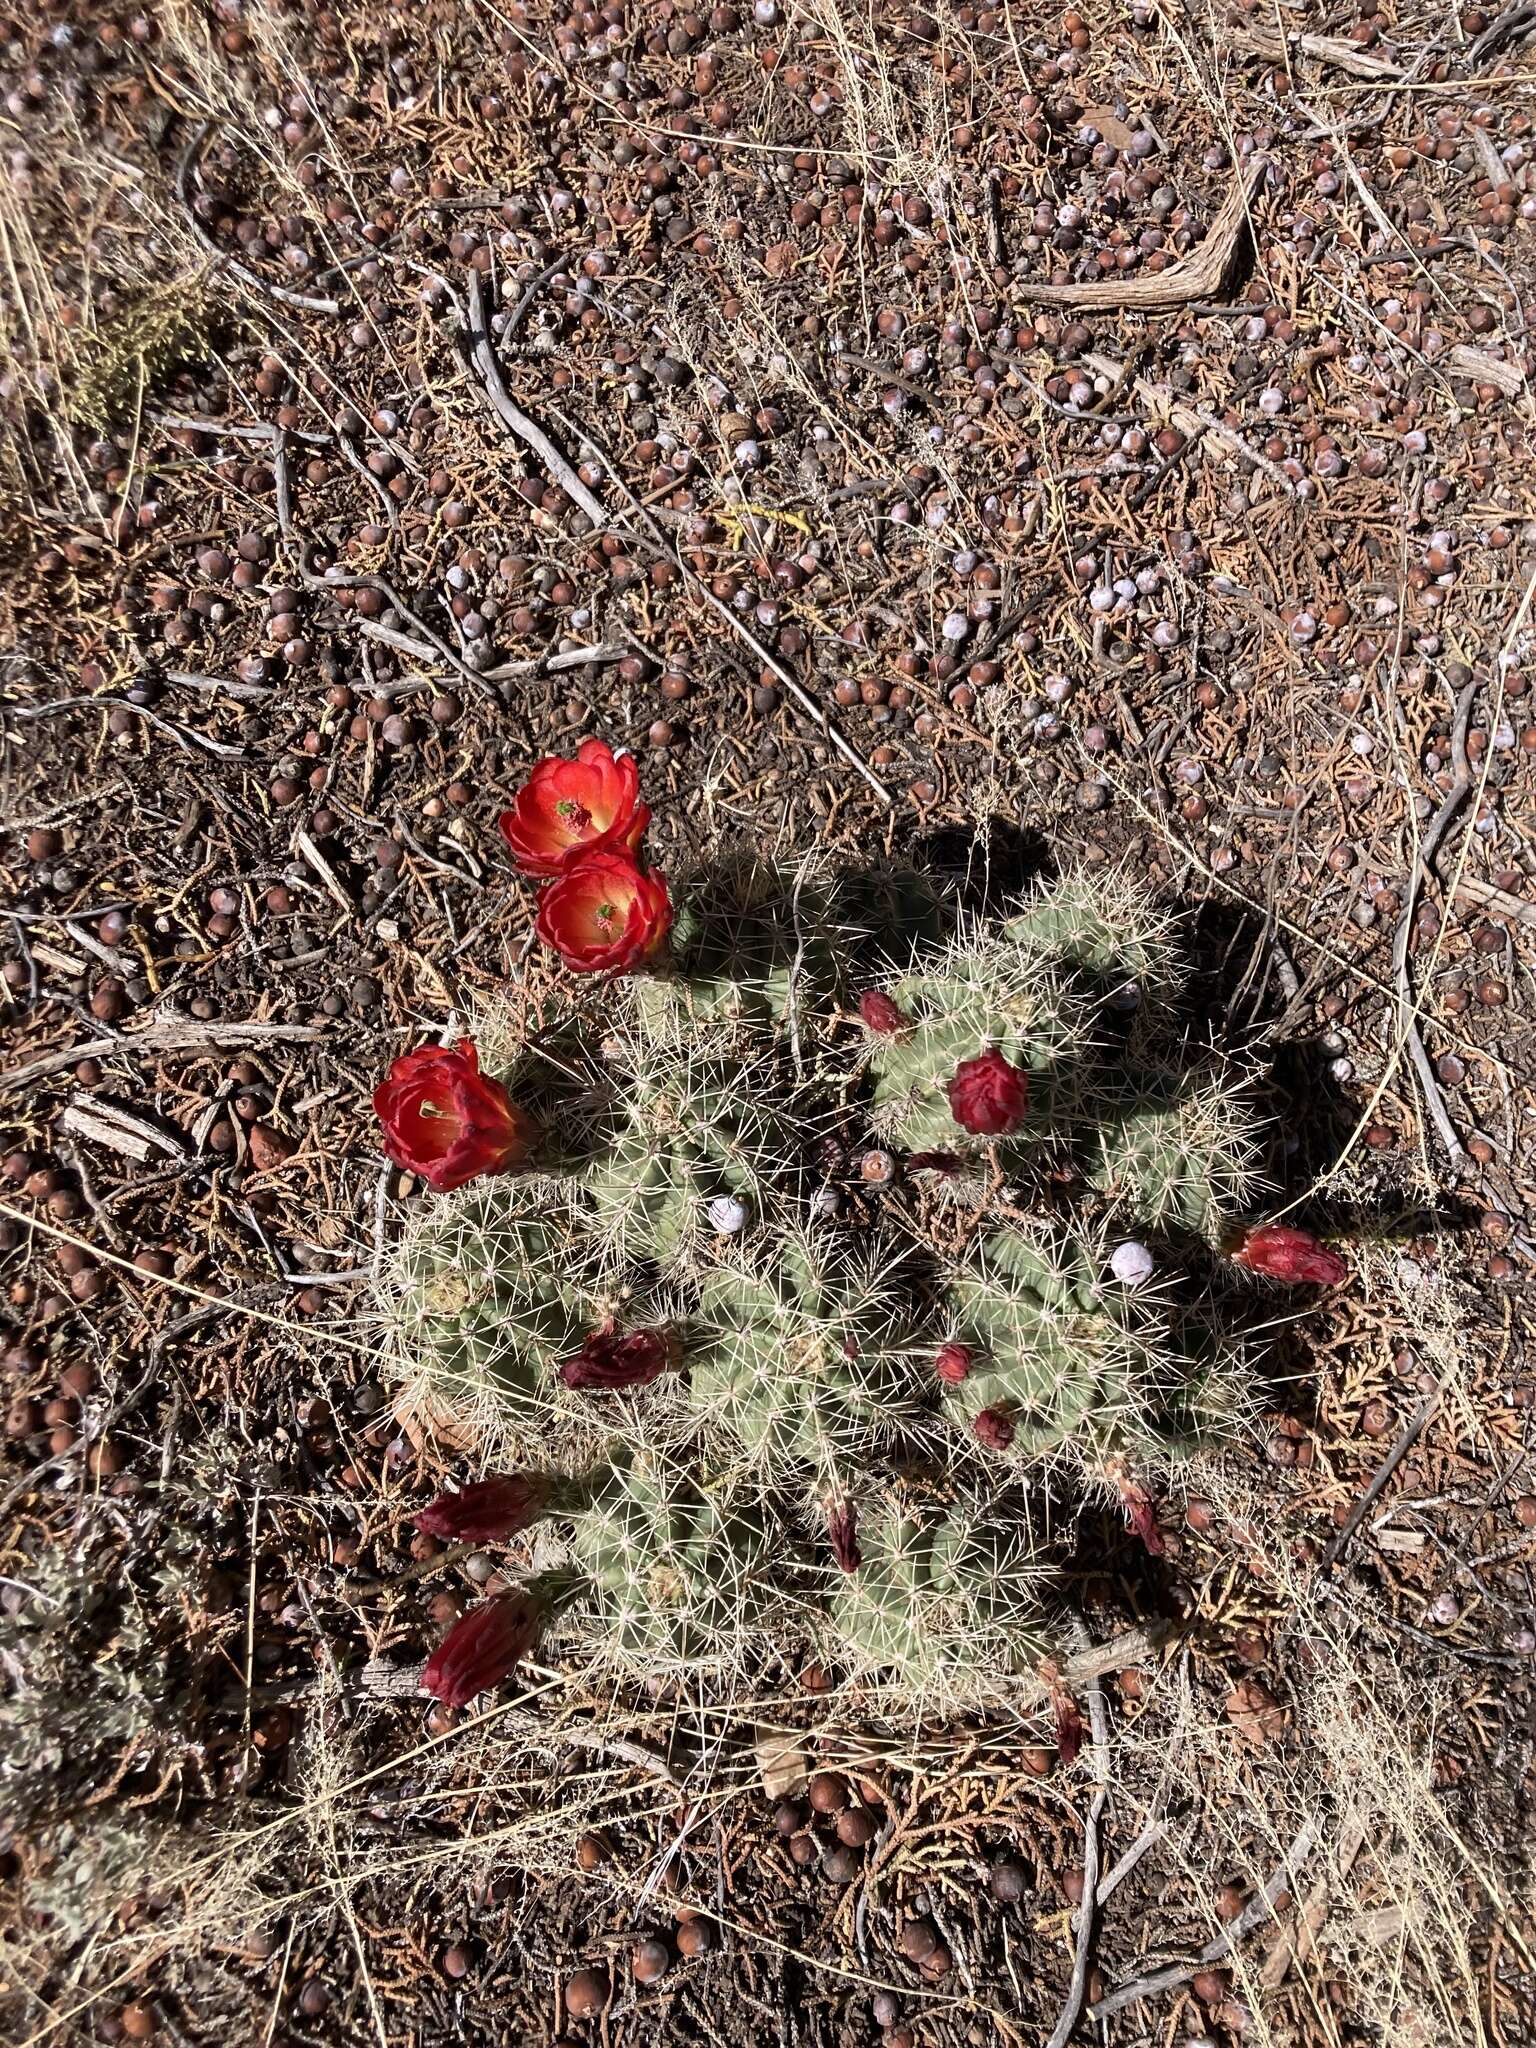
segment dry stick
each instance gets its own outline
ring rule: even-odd
[[[1320,1574],[1329,1573],[1408,1451],[1416,1441],[1442,1399],[1446,1379],[1443,1374],[1432,1390],[1424,1396],[1417,1409],[1404,1426],[1390,1451],[1323,1554],[1318,1567]]]
[[[1101,1906],[1131,1873],[1143,1857],[1168,1834],[1169,1823],[1154,1820],[1128,1848],[1098,1885],[1096,1893],[1096,1903]]]
[[[1259,157],[1250,164],[1246,178],[1240,176],[1197,250],[1159,273],[1122,280],[1063,285],[1015,285],[1016,296],[1026,301],[1132,311],[1175,307],[1191,299],[1216,297],[1229,269],[1248,216],[1249,206],[1267,169],[1269,160]]]
[[[477,387],[492,411],[513,434],[536,453],[554,479],[592,523],[595,532],[611,530],[608,512],[543,430],[516,405],[508,394],[490,337],[480,271],[471,270],[468,285],[468,334],[459,333],[459,347],[477,377]]]
[[[1448,1112],[1416,1021],[1416,1003],[1408,957],[1413,919],[1426,869],[1431,871],[1440,842],[1471,791],[1473,777],[1466,749],[1467,726],[1479,684],[1475,676],[1463,689],[1457,701],[1451,741],[1453,769],[1453,784],[1421,839],[1405,895],[1404,906],[1393,941],[1394,980],[1405,1017],[1405,1042],[1428,1110],[1454,1168],[1462,1171],[1469,1158]]]
[[[1088,1681],[1087,1691],[1097,1784],[1084,1828],[1083,1895],[1077,1918],[1077,1940],[1071,1979],[1066,2001],[1047,2048],[1063,2048],[1076,2028],[1084,2006],[1099,1884],[1099,1822],[1108,1797],[1109,1735],[1107,1709],[1101,1680],[1097,1676]],[[1086,1648],[1086,1630],[1079,1630]]]
[[[1236,32],[1237,42],[1264,57],[1283,62],[1287,60],[1290,46],[1294,46],[1300,53],[1364,79],[1389,83],[1400,82],[1404,76],[1403,68],[1395,62],[1371,56],[1358,46],[1342,39],[1304,33],[1288,38],[1278,29],[1257,21],[1247,21]]]
[[[1201,1970],[1221,1961],[1263,1919],[1273,1913],[1274,1901],[1291,1882],[1291,1870],[1309,1857],[1319,1838],[1320,1828],[1310,1821],[1301,1829],[1272,1876],[1226,1932],[1207,1945],[1192,1963],[1172,1965],[1115,1989],[1088,2009],[1090,2018],[1100,2022],[1145,1997],[1180,1987]]]
[[[336,317],[342,309],[336,300],[297,292],[263,278],[222,249],[198,219],[187,191],[187,185],[193,160],[214,124],[206,120],[199,127],[180,158],[174,181],[174,189],[195,237],[220,265],[251,288],[293,308]]]
[[[485,694],[500,702],[500,697],[482,674],[466,664],[416,612],[408,606],[388,579],[378,574],[350,572],[336,567],[318,574],[301,561],[299,567],[300,580],[310,588],[330,592],[340,588],[373,588],[422,638],[417,644],[372,620],[357,619],[360,629],[400,650],[420,657],[431,656],[443,662]]]
[[[224,1050],[246,1045],[285,1041],[314,1042],[324,1035],[314,1027],[256,1020],[242,1025],[202,1022],[175,1017],[149,1025],[136,1033],[86,1040],[70,1048],[42,1056],[9,1071],[0,1072],[0,1088],[17,1088],[82,1061],[142,1050],[152,1052]]]

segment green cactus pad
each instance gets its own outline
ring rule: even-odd
[[[721,1458],[733,1456],[776,1486],[818,1502],[830,1491],[846,1491],[850,1476],[868,1470],[923,1427],[923,1379],[911,1339],[912,1309],[909,1277],[887,1247],[853,1253],[826,1234],[802,1233],[782,1241],[777,1259],[720,1266],[702,1276],[697,1342],[691,1352],[690,1405],[702,1428],[722,1433]]]
[[[969,1505],[920,1501],[901,1492],[860,1520],[860,1566],[852,1573],[839,1573],[830,1606],[831,1650],[857,1674],[886,1673],[904,1688],[923,1693],[945,1688],[969,1695],[980,1675],[1025,1669],[1042,1655],[1041,1573],[1027,1523]]]
[[[586,1508],[576,1519],[572,1548],[574,1563],[590,1582],[591,1605],[611,1657],[650,1670],[658,1665],[707,1664],[734,1660],[746,1638],[782,1610],[788,1559],[781,1536],[761,1509],[730,1498],[721,1487],[698,1482],[683,1469],[654,1458],[639,1458],[611,1469],[595,1486]]]
[[[1175,1374],[1165,1305],[1152,1287],[1129,1291],[1101,1278],[1107,1271],[1108,1249],[1039,1224],[1028,1237],[1019,1230],[993,1236],[974,1249],[954,1274],[949,1294],[955,1339],[973,1350],[977,1361],[965,1381],[946,1391],[946,1412],[969,1430],[981,1409],[1002,1410],[1014,1427],[1008,1457],[1015,1463],[1054,1452],[1069,1441],[1092,1458],[1153,1439]]]

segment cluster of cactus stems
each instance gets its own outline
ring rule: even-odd
[[[413,1220],[382,1296],[406,1366],[523,1488],[505,1532],[537,1519],[529,1600],[557,1634],[623,1673],[739,1671],[767,1646],[803,1648],[916,1710],[989,1699],[1053,1652],[1052,1608],[1040,1537],[1047,1507],[1065,1485],[1119,1504],[1155,1549],[1155,1494],[1178,1456],[1240,1427],[1251,1396],[1235,1294],[1196,1280],[1253,1198],[1258,1140],[1248,1078],[1198,1046],[1180,1006],[1182,967],[1171,919],[1123,882],[1068,874],[983,920],[948,911],[919,875],[893,870],[839,877],[744,858],[676,883],[670,954],[631,978],[575,985],[569,1012],[492,1066],[537,1135],[521,1165],[433,1199]]]

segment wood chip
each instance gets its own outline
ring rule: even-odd
[[[1513,398],[1523,390],[1526,381],[1525,372],[1518,366],[1493,353],[1462,344],[1456,344],[1447,351],[1443,360],[1446,368],[1453,374],[1495,386],[1505,397]]]
[[[71,1135],[111,1150],[142,1163],[156,1152],[175,1158],[186,1157],[184,1145],[164,1129],[112,1102],[92,1097],[76,1097],[66,1108],[61,1119],[62,1128]]]
[[[804,1790],[808,1780],[808,1757],[793,1734],[781,1730],[761,1728],[753,1746],[761,1783],[768,1797],[775,1800],[796,1796]]]
[[[1404,77],[1403,67],[1394,60],[1372,55],[1355,44],[1344,39],[1305,33],[1286,38],[1276,26],[1260,21],[1245,21],[1229,30],[1237,46],[1277,62],[1287,63],[1291,51],[1358,77],[1375,80],[1398,80]]]

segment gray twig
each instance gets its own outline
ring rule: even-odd
[[[1228,1929],[1204,1948],[1192,1963],[1172,1965],[1114,1989],[1090,2008],[1090,2018],[1101,2022],[1141,1999],[1181,1986],[1198,1972],[1224,1959],[1247,1934],[1273,1913],[1275,1899],[1292,1883],[1294,1870],[1312,1853],[1321,1832],[1311,1821],[1302,1828],[1265,1886],[1258,1892]]]
[[[1077,1918],[1077,1937],[1072,1974],[1067,1997],[1047,2048],[1064,2048],[1076,2027],[1084,2007],[1099,1885],[1099,1824],[1109,1792],[1109,1733],[1107,1709],[1101,1678],[1092,1676],[1086,1686],[1093,1745],[1093,1765],[1097,1783],[1084,1828],[1083,1871],[1083,1895]],[[1077,1624],[1080,1648],[1088,1648],[1087,1629]]]

